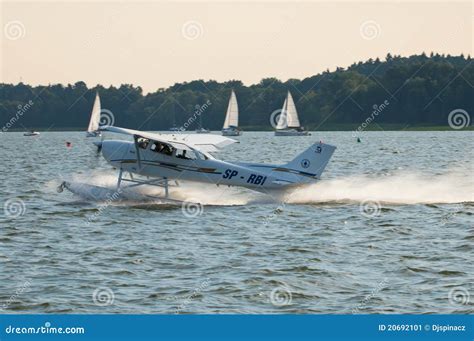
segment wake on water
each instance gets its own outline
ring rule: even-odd
[[[384,176],[352,176],[320,181],[319,183],[293,191],[287,198],[289,203],[302,204],[329,202],[361,202],[369,200],[394,204],[446,204],[466,202],[474,202],[474,178],[471,173],[453,171],[438,175],[429,175],[407,171]]]
[[[233,205],[260,204],[283,202],[293,204],[349,203],[357,203],[369,200],[392,204],[448,204],[466,202],[474,202],[474,178],[470,172],[455,170],[438,175],[430,175],[405,171],[383,176],[347,176],[334,179],[322,180],[315,184],[296,188],[275,197],[275,193],[268,195],[235,187],[219,186],[198,183],[180,182],[180,187],[170,187],[170,194],[172,198],[183,201],[200,203],[206,205],[228,206]],[[108,200],[120,203],[127,201],[135,203],[146,202],[164,194],[161,188],[150,186],[142,186],[135,188],[125,189],[115,198],[116,175],[105,175],[101,172],[86,176],[74,176],[70,183],[72,192],[87,201],[94,200],[101,201]],[[101,187],[104,191],[97,190],[96,185]]]

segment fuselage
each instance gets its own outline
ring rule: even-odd
[[[195,150],[182,150],[151,140],[141,140],[136,146],[134,142],[108,140],[103,142],[102,147],[103,156],[111,165],[124,171],[150,177],[162,177],[171,180],[180,180],[210,183],[218,185],[239,186],[259,191],[283,188],[318,181],[317,177],[312,176],[299,171],[275,165],[256,164],[239,162],[235,163],[215,159],[212,155]]]

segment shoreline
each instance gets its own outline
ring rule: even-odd
[[[352,132],[358,135],[368,132],[399,131],[474,131],[474,126],[466,127],[462,129],[454,129],[449,126],[406,126],[394,124],[392,125],[379,125],[373,128],[369,128],[357,133],[358,125],[330,125],[316,128],[311,126],[306,129],[310,132],[325,131],[341,131]],[[42,132],[85,132],[86,128],[78,127],[60,127],[48,129],[42,128],[37,128],[33,127],[31,130]],[[241,128],[243,132],[270,132],[275,131],[265,126],[255,126],[247,127],[243,126]],[[10,129],[4,133],[11,132],[25,132],[25,129]],[[172,133],[172,132],[165,130],[149,130],[154,131]],[[194,133],[196,130],[188,130],[187,132]],[[218,132],[221,130],[211,130],[211,132]],[[145,129],[144,131],[149,131]]]

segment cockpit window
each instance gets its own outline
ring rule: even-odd
[[[196,152],[199,156],[200,159],[207,160],[208,158],[204,153],[198,152],[196,150]]]
[[[194,160],[198,159],[205,160],[209,159],[206,155],[196,150],[193,151],[189,150],[185,150],[177,149],[176,152],[175,156],[180,159],[190,160]]]
[[[140,137],[140,138],[137,139],[137,143],[139,147],[139,148],[144,149],[146,149],[148,147],[150,140],[145,138]]]
[[[175,156],[180,159],[190,160],[194,160],[197,158],[194,152],[192,151],[187,150],[183,150],[177,149]]]
[[[173,154],[173,147],[170,145],[164,143],[158,142],[153,142],[150,149],[151,150],[155,152],[164,154],[170,156]]]

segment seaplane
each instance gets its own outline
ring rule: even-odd
[[[209,134],[164,134],[147,132],[112,126],[100,126],[99,131],[129,135],[131,141],[106,139],[93,143],[100,146],[101,152],[106,161],[119,172],[115,192],[126,188],[150,185],[162,187],[164,194],[156,198],[168,202],[182,202],[170,196],[169,188],[173,186],[180,186],[180,181],[187,181],[222,186],[237,186],[264,193],[283,190],[317,182],[320,178],[336,147],[322,142],[314,143],[288,163],[278,165],[242,162],[230,162],[217,159],[212,154],[238,141],[224,136]],[[74,191],[70,183],[65,181],[58,188],[59,193],[65,188]]]

